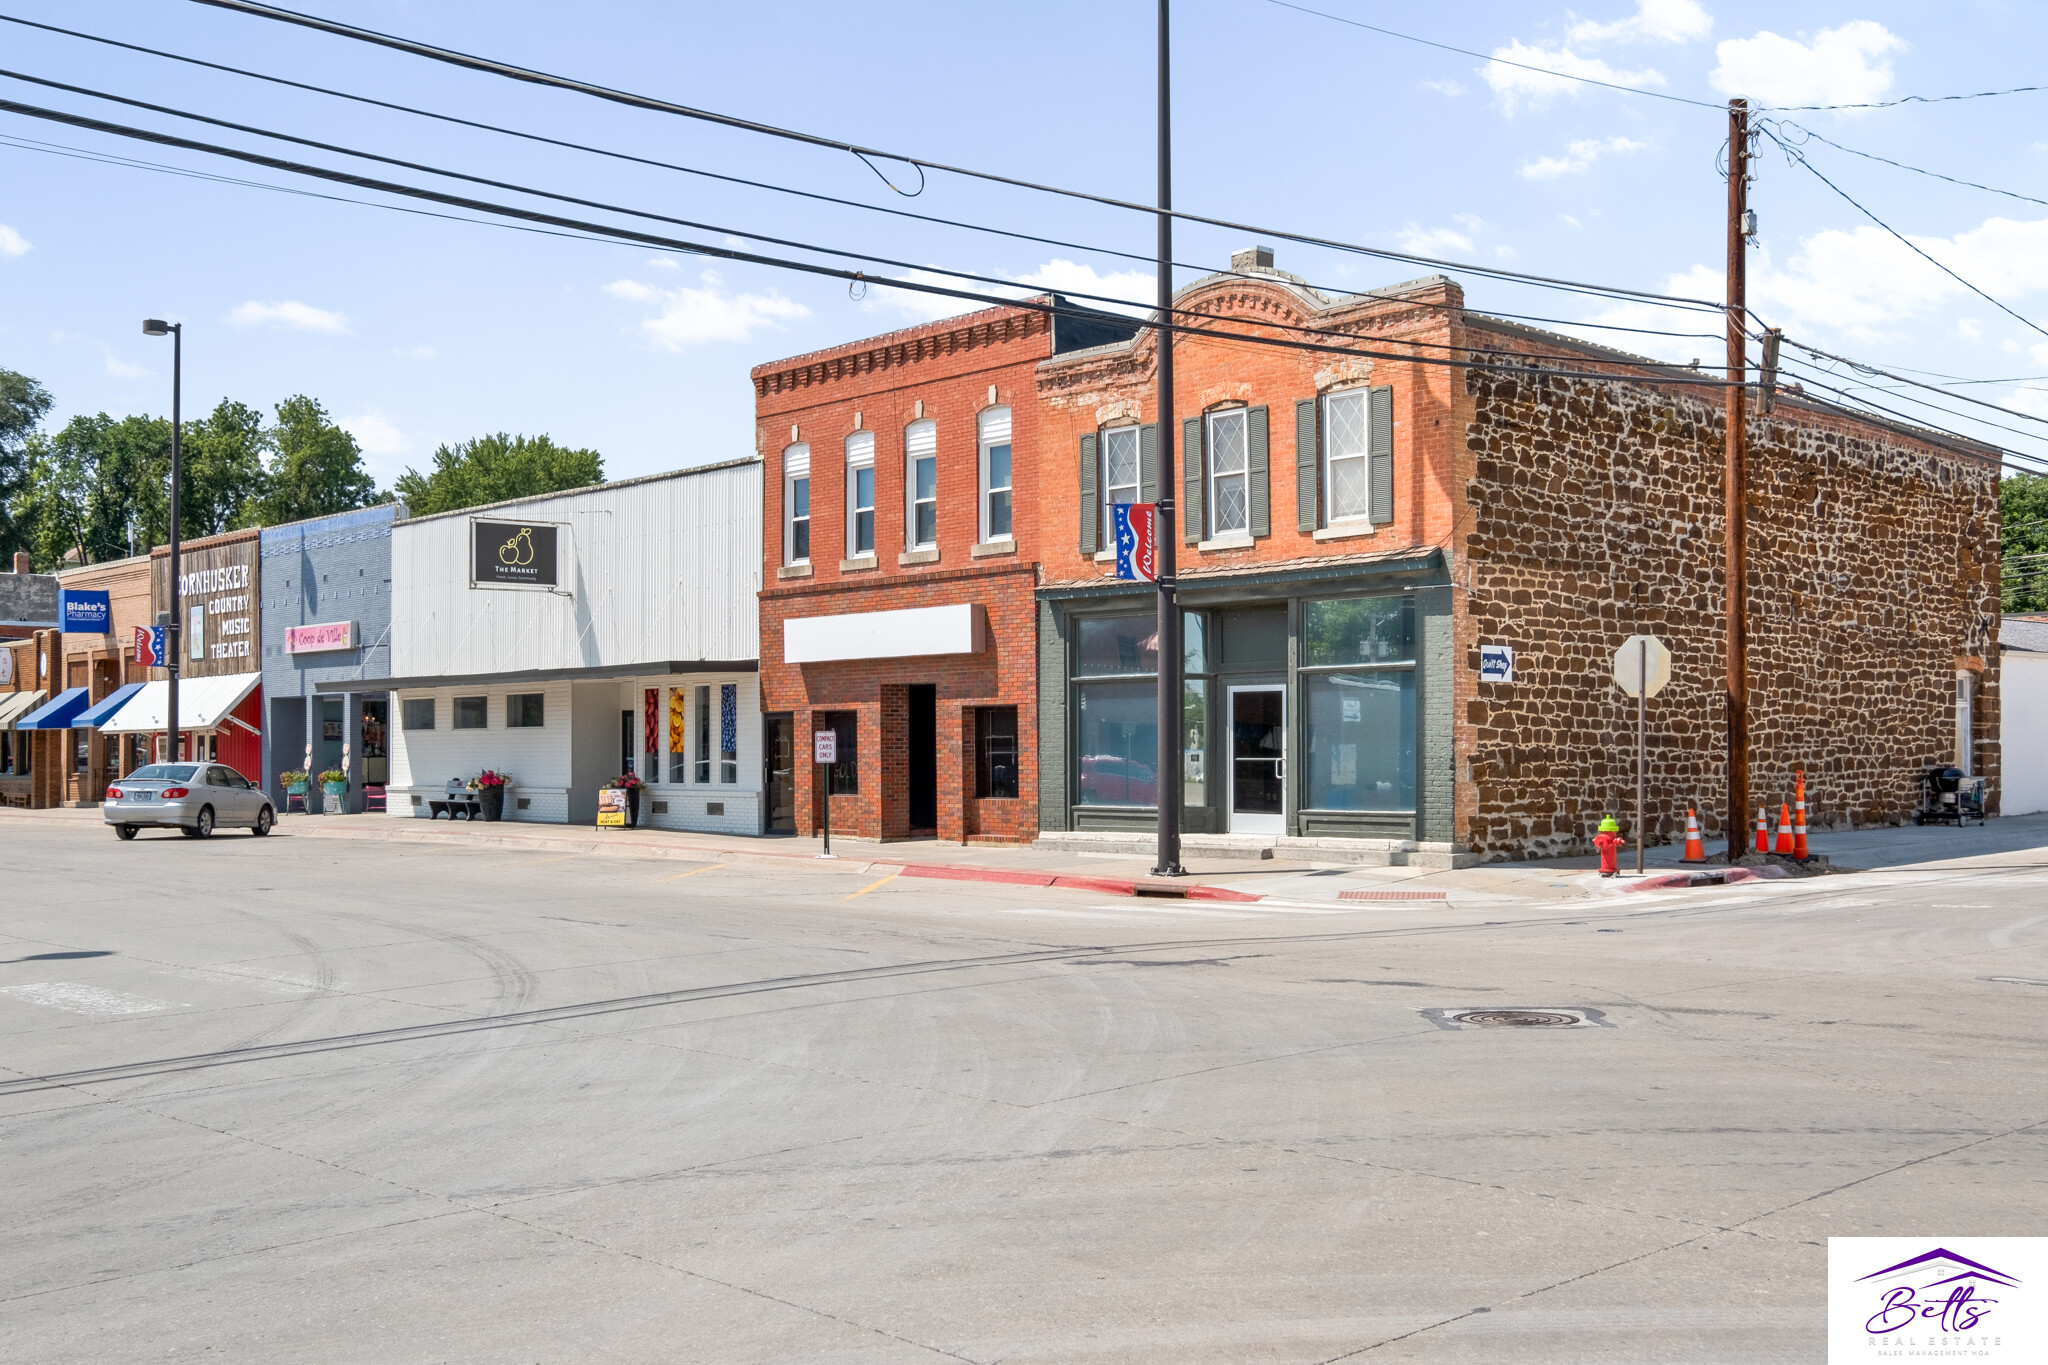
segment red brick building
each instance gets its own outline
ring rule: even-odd
[[[760,670],[772,780],[789,790],[787,826],[808,834],[819,825],[826,796],[811,751],[815,731],[835,731],[839,756],[830,776],[833,829],[858,838],[899,839],[928,834],[951,841],[1026,841],[1037,835],[1035,592],[1040,554],[1038,363],[1057,353],[1130,337],[1136,325],[1116,318],[1053,317],[1029,308],[998,307],[754,368],[758,448],[765,462]]]

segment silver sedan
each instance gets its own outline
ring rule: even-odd
[[[158,763],[144,766],[110,784],[102,805],[103,817],[122,840],[131,840],[142,827],[177,827],[186,837],[207,838],[217,827],[247,827],[257,836],[267,835],[275,824],[276,812],[267,795],[232,769],[217,763]]]

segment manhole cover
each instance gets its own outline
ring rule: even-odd
[[[1456,1022],[1467,1025],[1496,1028],[1547,1027],[1570,1027],[1582,1022],[1577,1016],[1562,1013],[1526,1010],[1468,1011],[1454,1016]]]

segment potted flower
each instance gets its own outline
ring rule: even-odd
[[[331,769],[322,772],[319,776],[325,798],[324,809],[325,813],[342,813],[345,808],[345,802],[349,783],[346,772],[338,769]]]
[[[486,769],[479,773],[471,784],[477,795],[482,819],[489,823],[502,820],[508,774]]]
[[[644,783],[635,773],[629,772],[611,780],[606,787],[626,792],[627,808],[627,827],[637,827],[641,801],[641,793]]]
[[[285,770],[278,775],[283,788],[288,795],[306,796],[309,789],[309,773],[304,770]]]

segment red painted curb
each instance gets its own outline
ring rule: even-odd
[[[1688,886],[1694,876],[1711,875],[1722,878],[1722,884],[1734,884],[1758,878],[1775,879],[1790,875],[1781,867],[1767,866],[1759,869],[1740,867],[1654,875],[1628,884],[1620,888],[1624,893],[1656,889]]]
[[[1095,891],[1113,895],[1135,896],[1150,895],[1162,898],[1238,902],[1256,902],[1264,897],[1223,887],[1162,881],[1110,878],[1002,869],[939,865],[905,864],[900,875],[909,877],[1044,886]]]

